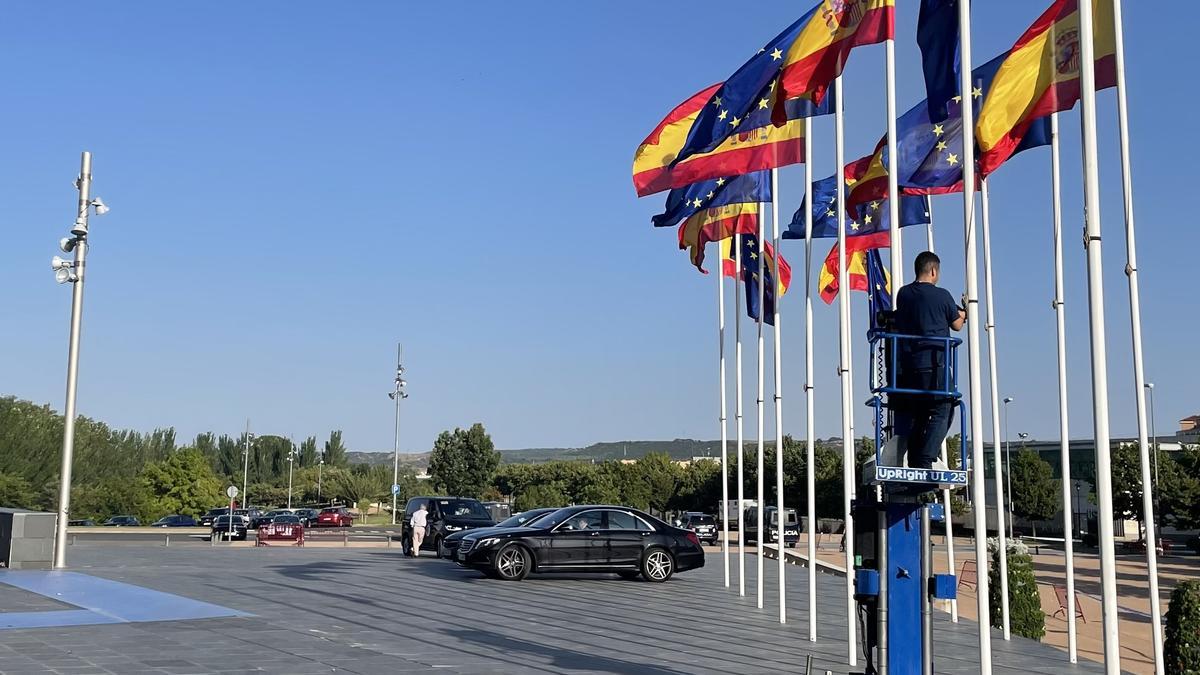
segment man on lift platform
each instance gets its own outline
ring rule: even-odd
[[[966,311],[956,303],[949,292],[937,286],[940,276],[940,259],[933,252],[925,251],[917,256],[915,262],[915,281],[902,287],[898,292],[894,315],[895,329],[899,334],[948,338],[951,330],[960,331],[966,319]],[[903,417],[909,421],[906,450],[909,467],[930,469],[939,457],[941,444],[946,437],[953,414],[953,399],[949,396],[922,394],[905,394],[898,411],[897,426],[901,426]],[[939,391],[946,389],[945,341],[903,340],[899,345],[897,383],[900,388]]]

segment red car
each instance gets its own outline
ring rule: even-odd
[[[321,510],[313,526],[318,527],[350,527],[353,523],[353,516],[346,507],[330,507]]]

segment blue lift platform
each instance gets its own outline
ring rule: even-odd
[[[944,520],[944,507],[928,497],[941,489],[960,489],[969,483],[965,406],[958,388],[957,348],[963,343],[959,338],[912,336],[876,330],[869,332],[871,397],[866,403],[874,412],[876,456],[863,467],[863,488],[853,503],[855,568],[855,595],[858,605],[867,675],[933,675],[932,599],[955,599],[957,583],[953,574],[934,574],[930,531],[932,522]],[[907,467],[904,461],[906,422],[894,404],[900,399],[926,396],[950,399],[960,421],[959,469],[941,465],[930,468]],[[919,342],[922,348],[940,353],[943,371],[940,389],[920,390],[898,386],[899,348]]]

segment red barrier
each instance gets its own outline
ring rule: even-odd
[[[294,546],[304,546],[304,525],[285,523],[277,524],[271,523],[258,527],[256,539],[256,546],[269,546],[273,542],[289,542]]]

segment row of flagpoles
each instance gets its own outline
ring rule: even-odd
[[[980,672],[991,673],[989,587],[987,574],[985,457],[980,326],[986,332],[999,557],[1001,620],[1004,639],[1009,639],[1007,563],[999,419],[998,346],[991,253],[988,175],[1014,153],[1039,145],[1050,145],[1056,329],[1067,591],[1068,655],[1077,661],[1068,431],[1058,115],[1080,100],[1097,499],[1100,514],[1113,513],[1096,129],[1097,72],[1117,91],[1131,328],[1145,521],[1148,536],[1156,537],[1147,436],[1120,0],[1056,0],[1010,51],[973,71],[969,0],[922,0],[918,36],[924,56],[928,100],[898,119],[895,105],[894,0],[823,0],[722,83],[702,91],[672,111],[638,149],[633,178],[640,197],[671,188],[667,212],[655,218],[655,225],[679,225],[680,243],[701,270],[706,242],[733,239],[727,268],[723,247],[718,293],[724,584],[730,586],[725,275],[735,278],[735,409],[738,522],[738,589],[745,596],[744,429],[740,284],[747,286],[746,307],[757,321],[757,607],[764,608],[764,322],[774,326],[773,346],[779,621],[786,622],[782,367],[780,300],[790,274],[781,254],[781,239],[801,228],[805,246],[805,403],[807,476],[808,638],[817,640],[814,444],[814,372],[812,290],[812,250],[819,191],[809,163],[806,172],[806,201],[781,237],[778,167],[808,161],[812,154],[811,116],[834,114],[835,188],[825,216],[836,217],[836,245],[825,264],[835,259],[838,299],[846,575],[847,661],[856,666],[857,644],[853,580],[854,536],[850,507],[855,495],[855,470],[850,289],[850,247],[873,233],[871,209],[886,203],[892,299],[904,280],[901,226],[909,225],[904,196],[962,192],[967,323],[970,467],[975,557],[979,564],[977,604]],[[883,42],[885,49],[887,132],[874,155],[846,164],[841,69],[852,47]],[[1110,674],[1121,670],[1112,519],[1099,518],[1105,665]],[[1155,544],[1147,545],[1155,672],[1164,672]],[[900,167],[901,157],[914,146],[925,113],[934,142],[916,166]],[[975,191],[980,190],[985,314],[981,324]],[[947,489],[947,563],[955,567]],[[933,250],[932,207],[924,203],[928,247]],[[766,245],[765,216],[769,202],[773,245]],[[955,86],[952,50],[956,37],[958,64]],[[1070,53],[1071,30],[1077,31],[1077,55]],[[929,55],[940,49],[941,66]],[[1100,20],[1099,42],[1092,22]],[[945,95],[933,98],[936,83]]]

